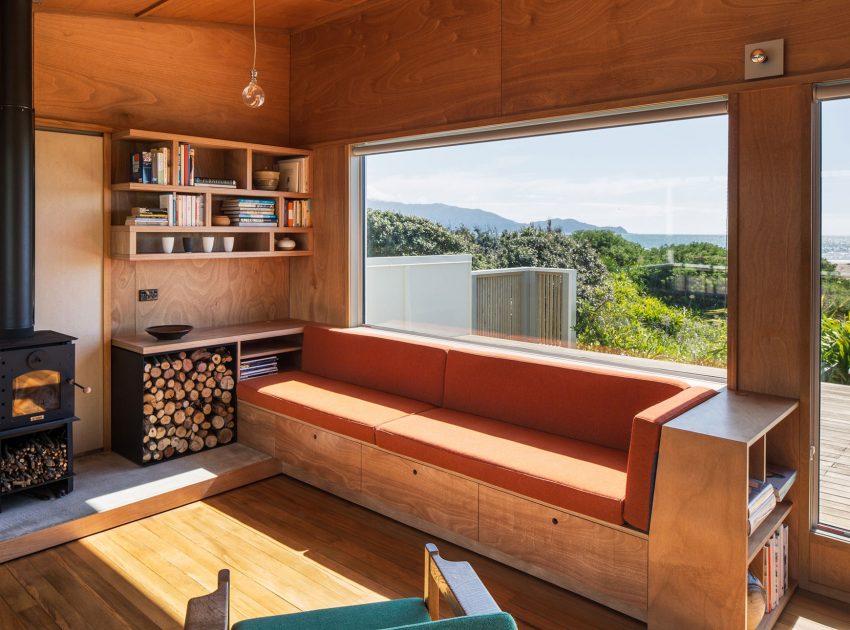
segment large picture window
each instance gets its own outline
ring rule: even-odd
[[[364,157],[364,320],[367,325],[472,341],[549,349],[587,358],[615,355],[703,368],[704,373],[722,374],[727,358],[726,304],[727,282],[727,115],[713,115],[461,144],[380,152]]]

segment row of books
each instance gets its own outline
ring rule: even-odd
[[[770,613],[776,608],[789,587],[788,549],[789,545],[789,525],[781,525],[773,534],[765,544],[762,550],[762,566],[755,569],[761,569],[760,583],[765,592],[766,600],[766,612]]]
[[[312,221],[311,200],[288,200],[286,206],[284,226],[289,227],[312,227]]]
[[[134,183],[157,184],[168,185],[170,177],[169,169],[170,155],[170,150],[166,147],[155,148],[150,151],[135,152],[131,154],[131,166],[130,181]]]
[[[195,186],[195,180],[194,171],[195,165],[195,151],[190,144],[182,143],[178,145],[177,158],[177,185],[186,186]]]
[[[278,356],[268,356],[242,360],[240,364],[240,380],[244,380],[278,372]]]
[[[277,216],[275,210],[275,200],[269,199],[239,198],[241,199],[226,199],[221,206],[221,214],[230,218],[230,226],[245,227],[268,227],[277,225]]]
[[[305,193],[310,190],[310,185],[306,158],[290,158],[277,161],[280,178],[278,188],[282,191]]]
[[[160,207],[166,212],[169,226],[191,227],[204,226],[205,222],[204,195],[193,195],[169,193],[160,195]]]

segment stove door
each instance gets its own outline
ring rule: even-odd
[[[71,383],[74,376],[74,347],[71,343],[32,349],[18,349],[0,354],[0,390],[0,430],[28,426],[33,424],[66,418],[74,415],[74,389]]]

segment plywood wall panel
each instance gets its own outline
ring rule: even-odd
[[[52,12],[37,12],[35,18],[35,108],[40,117],[105,125],[117,129],[130,127],[281,145],[288,145],[289,95],[289,35],[281,31],[260,30],[257,63],[260,82],[267,95],[266,104],[258,110],[249,109],[241,102],[241,92],[249,77],[252,49],[250,27],[198,25],[107,16],[77,15]]]
[[[850,4],[842,0],[772,0],[683,2],[679,0],[572,0],[568,2],[547,0],[504,0],[502,39],[503,115],[708,87],[732,85],[744,81],[743,45],[781,37],[786,39],[786,75],[796,75],[850,66],[850,31],[845,26],[850,17]]]
[[[314,252],[312,257],[295,258],[291,259],[290,296],[291,317],[328,324],[346,326],[349,322],[349,219],[347,195],[348,189],[348,152],[345,146],[325,146],[317,150],[314,156]]]
[[[142,333],[147,326],[184,323],[201,328],[285,318],[289,316],[289,270],[288,261],[277,259],[250,259],[208,260],[193,261],[153,261],[133,263],[114,261],[112,273],[113,315],[112,327],[114,336]],[[152,302],[137,302],[138,290],[154,288],[159,290],[159,300]]]
[[[363,11],[293,35],[292,39],[293,65],[299,69],[292,76],[292,106],[299,114],[292,136],[295,144],[348,137],[375,132],[400,132],[413,128],[492,117],[499,113],[500,85],[499,51],[500,3],[489,0],[402,0],[368,6]]]
[[[811,274],[811,86],[803,85],[744,93],[739,96],[738,116],[738,207],[736,232],[738,241],[738,312],[736,316],[738,346],[736,359],[738,388],[743,390],[799,398],[808,386],[810,365],[803,359],[810,335],[809,313],[811,300],[808,278]]]

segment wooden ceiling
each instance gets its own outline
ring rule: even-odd
[[[109,14],[141,18],[151,17],[196,22],[214,22],[250,26],[252,17],[252,0],[42,0],[36,7],[40,9]],[[367,0],[257,0],[257,27],[281,29],[298,29],[362,3]]]

